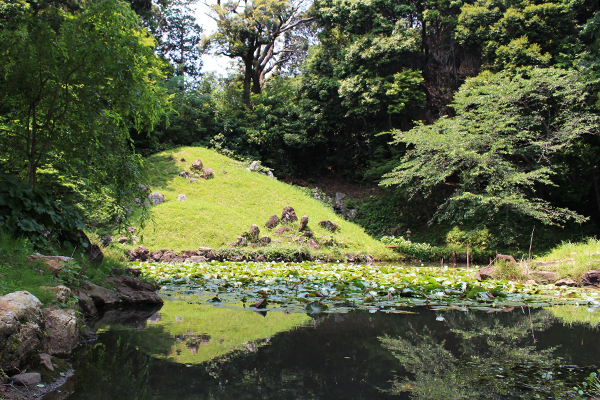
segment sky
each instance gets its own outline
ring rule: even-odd
[[[226,71],[231,62],[230,58],[222,56],[215,56],[208,54],[202,56],[203,65],[201,70],[204,73],[213,71],[221,75],[226,75]],[[203,35],[209,35],[215,32],[217,28],[217,25],[215,21],[206,15],[210,9],[203,2],[199,2],[192,6],[196,8],[196,12],[195,15],[198,23],[203,29]]]

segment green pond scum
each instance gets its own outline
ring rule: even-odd
[[[423,267],[419,266],[379,266],[336,263],[332,264],[321,264],[312,262],[286,263],[209,262],[205,263],[135,263],[134,266],[141,269],[144,275],[155,279],[163,288],[163,294],[167,296],[184,288],[192,295],[195,303],[231,307],[247,307],[265,311],[276,310],[314,314],[347,312],[351,310],[367,310],[371,312],[406,313],[410,307],[427,306],[434,310],[477,310],[491,312],[505,311],[515,307],[548,307],[558,305],[569,305],[595,311],[600,305],[600,292],[595,289],[568,288],[551,285],[524,284],[519,282],[491,280],[480,282],[475,279],[476,268]]]

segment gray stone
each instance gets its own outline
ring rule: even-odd
[[[259,243],[264,246],[270,244],[271,240],[272,239],[268,236],[262,236],[261,238],[260,236]]]
[[[128,243],[129,239],[130,238],[124,237],[120,237],[116,240],[121,244],[125,244]]]
[[[153,192],[148,195],[149,201],[150,199],[151,204],[156,205],[163,203],[165,200],[165,196],[162,194],[158,192]]]
[[[307,246],[312,249],[317,250],[321,248],[320,244],[313,239],[309,239],[307,242]]]
[[[583,274],[582,278],[582,282],[583,286],[599,286],[600,284],[600,269],[595,269],[597,270],[591,270]]]
[[[21,366],[36,352],[41,349],[41,341],[43,337],[41,303],[37,298],[27,291],[18,291],[0,297],[0,365],[5,371],[17,369]]]
[[[202,172],[202,177],[206,180],[214,178],[214,173],[212,169],[210,168],[204,168]]]
[[[250,170],[255,171],[259,169],[260,167],[260,161],[253,161],[250,165]]]
[[[268,177],[274,179],[275,177],[273,173],[271,172],[273,171],[268,171],[267,174]]]
[[[300,232],[307,228],[308,222],[308,216],[302,216],[300,222],[299,229],[298,227],[298,232]]]
[[[132,305],[141,305],[145,306],[150,305],[161,305],[165,302],[155,293],[155,287],[130,276],[120,276],[118,277],[113,277],[102,280],[102,284],[107,284],[113,286],[115,292],[117,292],[121,300],[126,303]]]
[[[289,206],[285,206],[282,212],[281,222],[283,223],[287,223],[294,222],[298,220],[295,212],[293,208]]]
[[[265,225],[266,228],[271,229],[275,228],[279,223],[280,221],[277,215],[272,215],[269,219]]]
[[[178,176],[181,177],[186,178],[190,178],[191,175],[190,174],[188,171],[182,171],[178,173]]]
[[[29,373],[24,373],[12,376],[11,377],[14,384],[25,386],[29,386],[36,385],[41,382],[41,374],[34,372],[27,372]]]
[[[84,282],[81,292],[84,293],[91,298],[93,302],[96,307],[113,306],[119,303],[119,298],[116,292],[112,290],[99,286],[89,282]]]
[[[190,178],[189,183],[197,183],[198,181],[198,179],[194,178]]]
[[[191,168],[194,170],[198,171],[202,171],[204,167],[203,164],[203,163],[200,159],[196,159],[191,165]]]
[[[251,242],[257,242],[260,234],[260,230],[256,224],[253,224],[250,229],[249,233],[248,233],[247,237],[250,241]]]
[[[76,261],[73,258],[64,256],[46,256],[36,253],[35,254],[28,256],[26,260],[31,261],[41,260],[45,264],[48,269],[54,276],[58,276],[60,272],[64,267],[66,263],[72,262]]]
[[[42,289],[52,293],[55,295],[57,301],[64,304],[68,302],[72,297],[72,291],[68,287],[61,285],[52,287],[44,286],[40,287],[40,289]]]
[[[191,256],[185,260],[185,262],[189,262],[196,263],[205,262],[208,260],[203,256]]]
[[[98,312],[96,307],[92,299],[85,293],[79,290],[75,290],[74,293],[77,298],[79,307],[81,312],[86,316],[95,316]]]
[[[291,227],[283,226],[278,228],[273,232],[273,234],[278,235],[283,235],[284,233],[292,231]]]
[[[178,197],[178,201],[186,201],[187,199],[186,195],[184,194],[179,194]]]
[[[48,370],[53,371],[54,371],[54,366],[52,363],[52,356],[46,353],[42,353],[40,354],[39,355],[41,364],[45,366]]]
[[[78,342],[78,333],[77,320],[74,309],[62,309],[55,306],[50,306],[45,309],[44,316],[44,325],[47,338],[46,342],[46,352],[52,355],[59,355],[63,356],[68,355],[74,350]]]
[[[578,286],[577,282],[570,278],[564,278],[559,280],[554,283],[555,286],[562,286],[573,287]]]
[[[335,232],[338,228],[338,227],[337,223],[328,220],[324,220],[319,222],[319,225],[323,228],[332,232]]]
[[[476,278],[478,281],[482,281],[488,279],[492,279],[494,271],[494,267],[492,266],[487,266],[479,269],[479,270],[476,274]]]
[[[546,283],[551,283],[555,282],[558,278],[558,274],[548,271],[532,271],[530,274],[531,277],[539,283],[548,284]]]

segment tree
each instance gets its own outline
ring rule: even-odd
[[[68,160],[69,164],[76,165],[80,174],[105,174],[94,169],[104,163],[92,161],[98,158],[97,153],[114,155],[112,162],[130,163],[135,161],[127,152],[130,126],[153,125],[168,108],[168,100],[163,89],[155,82],[161,78],[162,63],[153,53],[154,42],[141,27],[139,20],[128,4],[117,0],[100,0],[89,3],[85,9],[72,12],[52,5],[39,10],[22,1],[0,2],[0,10],[11,9],[11,15],[0,13],[0,68],[3,72],[0,79],[0,133],[2,140],[0,155],[5,166],[27,166],[27,181],[35,188],[38,170],[59,160]]]
[[[201,53],[198,46],[201,41],[202,28],[196,23],[196,19],[190,6],[197,1],[191,0],[164,0],[155,5],[154,14],[147,23],[157,42],[155,49],[156,53],[169,62],[175,71],[175,76],[184,76],[188,79],[196,80],[200,75],[201,63],[200,59]]]
[[[243,6],[237,1],[228,1],[221,6],[220,1],[211,7],[213,14],[212,18],[217,22],[218,30],[206,40],[204,46],[213,48],[216,53],[225,56],[242,61],[244,70],[243,87],[243,101],[247,108],[251,108],[250,93],[259,94],[264,83],[267,74],[277,68],[281,68],[298,50],[299,41],[294,39],[294,32],[297,27],[312,20],[303,13],[304,2],[294,3],[290,0],[253,0],[245,2]]]
[[[479,227],[495,228],[502,234],[506,244],[514,244],[519,222],[536,220],[548,225],[563,223],[571,219],[582,223],[586,218],[568,209],[555,206],[546,199],[546,191],[554,185],[555,157],[571,149],[578,138],[597,134],[599,118],[590,111],[586,103],[588,95],[584,86],[578,79],[577,73],[554,68],[544,69],[521,70],[517,73],[505,72],[494,74],[486,72],[467,81],[456,95],[453,107],[457,114],[454,118],[441,118],[431,125],[421,124],[407,132],[395,131],[395,142],[405,144],[409,149],[399,166],[382,181],[384,186],[397,185],[406,188],[411,195],[430,196],[434,188],[445,187],[450,194],[441,202],[431,221],[449,221],[453,223],[472,223]]]

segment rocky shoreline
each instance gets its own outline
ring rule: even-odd
[[[157,287],[142,281],[132,276],[138,271],[127,269],[118,269],[114,272],[125,274],[104,279],[100,283],[106,287],[84,282],[80,287],[72,289],[65,286],[59,286],[44,288],[56,295],[51,305],[44,307],[37,297],[26,291],[13,292],[0,297],[0,398],[11,399],[20,399],[29,398],[33,395],[40,396],[65,381],[72,372],[70,365],[61,359],[70,356],[77,346],[95,338],[94,331],[113,319],[117,309],[148,310],[153,314],[162,306],[163,301],[156,293]]]

